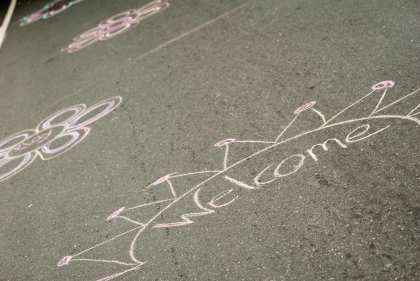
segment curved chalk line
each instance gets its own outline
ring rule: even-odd
[[[325,117],[321,112],[312,108],[315,104],[314,101],[300,107],[294,112],[296,115],[283,131],[278,135],[274,142],[264,141],[236,141],[236,139],[227,139],[215,144],[216,147],[225,147],[225,153],[223,161],[223,170],[203,171],[174,175],[175,173],[169,174],[159,179],[146,188],[166,182],[171,190],[173,198],[145,204],[127,209],[128,210],[142,207],[163,202],[170,202],[149,220],[145,223],[134,222],[142,225],[103,242],[72,256],[66,256],[69,262],[73,258],[94,249],[128,233],[133,231],[137,231],[135,236],[130,245],[129,254],[131,259],[140,267],[144,262],[138,260],[135,255],[134,252],[137,247],[137,242],[142,232],[158,218],[162,214],[182,199],[195,191],[193,198],[196,206],[205,211],[200,213],[189,213],[181,216],[182,221],[174,223],[159,224],[154,226],[155,228],[181,226],[193,223],[190,218],[197,216],[201,216],[216,212],[205,207],[199,202],[198,194],[204,184],[226,172],[245,161],[273,148],[304,136],[327,129],[347,124],[375,119],[382,120],[397,119],[405,121],[411,121],[420,125],[420,119],[412,117],[420,113],[414,113],[420,106],[418,105],[406,115],[373,115],[419,92],[420,88],[387,105],[380,108],[388,88],[393,86],[393,81],[383,81],[372,86],[373,91],[339,112],[328,120]],[[384,91],[371,114],[367,117],[356,118],[331,124],[327,124],[375,92],[384,89]],[[323,122],[321,126],[315,129],[304,132],[284,140],[279,141],[283,134],[287,131],[302,112],[310,109],[320,116]],[[251,142],[272,144],[228,166],[228,146],[234,142],[243,143]],[[213,175],[202,181],[179,196],[177,196],[169,179],[193,175],[213,172]],[[214,208],[221,207],[228,205],[237,199],[237,197],[225,204],[217,206],[213,203],[231,192],[230,190],[219,193],[207,204]],[[354,133],[360,128],[365,128],[362,133],[352,136],[354,138],[361,136],[369,129],[370,125],[363,125],[351,132]],[[242,186],[248,189],[254,189],[258,188],[258,182],[256,181],[254,186]],[[375,135],[389,127],[389,125],[373,133],[369,136]],[[225,176],[225,179],[238,185],[243,183],[235,183],[233,178]],[[122,274],[105,277],[112,279]],[[118,214],[114,218],[120,217],[124,219],[127,218]],[[351,142],[349,136],[345,139]],[[358,139],[360,140],[366,137]]]

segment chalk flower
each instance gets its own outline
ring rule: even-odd
[[[77,105],[63,109],[51,115],[39,123],[35,129],[31,129],[20,132],[6,138],[0,141],[0,182],[16,174],[21,171],[34,161],[38,156],[43,160],[49,160],[67,151],[82,141],[90,132],[90,128],[86,126],[105,116],[119,105],[122,101],[121,97],[113,97],[94,105],[87,109],[85,104]]]

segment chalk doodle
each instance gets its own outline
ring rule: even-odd
[[[74,262],[88,262],[119,265],[125,269],[97,280],[106,281],[128,273],[137,271],[147,261],[139,259],[138,253],[147,247],[149,243],[140,243],[141,238],[146,234],[153,236],[160,229],[190,225],[194,223],[193,219],[216,213],[220,208],[227,207],[239,199],[239,195],[235,195],[233,187],[239,190],[257,190],[268,184],[297,173],[304,165],[306,161],[319,162],[316,152],[328,151],[328,145],[332,143],[344,150],[354,143],[382,134],[390,125],[374,129],[370,123],[376,121],[388,122],[392,120],[397,120],[420,125],[420,104],[402,114],[385,114],[386,110],[400,109],[401,104],[405,107],[412,104],[407,102],[407,98],[418,98],[419,89],[383,105],[388,89],[394,86],[394,81],[382,81],[372,86],[372,91],[331,117],[327,117],[315,108],[316,102],[312,101],[301,106],[294,111],[294,117],[272,141],[238,140],[234,138],[228,138],[213,144],[217,149],[221,149],[224,155],[221,170],[206,170],[182,174],[173,172],[158,179],[142,190],[163,190],[165,196],[161,199],[131,207],[121,207],[109,215],[105,220],[113,222],[121,220],[134,225],[128,230],[78,253],[66,256],[59,261],[58,267],[66,266]],[[249,160],[276,147],[281,148],[288,143],[297,143],[296,140],[305,136],[312,137],[314,133],[323,132],[328,129],[347,127],[351,125],[351,130],[344,139],[330,138],[307,149],[303,152],[286,157],[273,169],[271,165],[264,168],[250,181],[236,179],[232,174],[233,167],[245,167]],[[128,243],[126,260],[104,259],[91,259],[92,253],[111,242],[120,241],[125,237],[123,243]],[[229,164],[230,147],[244,146],[244,143],[258,144],[264,147],[256,152],[248,154],[235,163]],[[290,136],[286,137],[295,126],[298,118],[314,117],[319,126],[302,132],[294,133]],[[347,116],[366,102],[373,99],[374,103],[368,106],[372,109],[363,112],[362,117],[348,119]],[[228,183],[231,187],[221,192],[218,187],[213,194],[207,192],[207,188],[218,185],[213,181],[217,180]],[[174,212],[180,205],[181,200],[199,211],[176,214]],[[159,206],[156,211],[145,219],[139,218],[151,206]],[[193,177],[200,178],[199,182],[185,186],[185,181],[181,184],[182,178],[189,179]],[[204,194],[212,194],[206,200],[206,205],[203,199]]]
[[[41,9],[27,16],[26,16],[20,20],[19,26],[24,26],[39,20],[43,18],[43,19],[47,19],[52,17],[64,11],[73,5],[83,1],[85,0],[57,0],[47,4]]]
[[[169,6],[169,2],[160,0],[156,0],[137,9],[132,9],[122,12],[107,19],[99,23],[98,26],[91,29],[73,38],[74,42],[63,48],[60,50],[63,52],[73,53],[89,46],[99,41],[103,41],[111,39],[133,28],[142,21],[164,10]]]
[[[49,160],[67,151],[82,141],[90,133],[90,128],[86,126],[105,116],[117,107],[122,101],[122,97],[114,97],[96,104],[86,109],[86,105],[80,104],[63,109],[46,118],[38,124],[36,128],[19,132],[0,141],[0,182],[17,174],[33,162],[38,156],[43,160]]]

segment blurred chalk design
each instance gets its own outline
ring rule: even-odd
[[[161,0],[155,0],[137,9],[132,9],[117,14],[101,22],[95,27],[73,38],[73,42],[67,46],[61,49],[61,52],[65,52],[72,53],[85,48],[99,41],[103,41],[111,39],[121,34],[126,32],[136,26],[142,21],[166,9],[170,5],[169,2]]]
[[[47,4],[41,9],[33,13],[26,16],[20,20],[19,26],[24,26],[39,20],[42,19],[47,19],[54,16],[59,13],[63,12],[69,8],[73,5],[83,1],[85,0],[56,0],[52,2]]]

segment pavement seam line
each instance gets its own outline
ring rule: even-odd
[[[217,17],[206,22],[172,39],[137,57],[133,60],[127,62],[121,66],[107,73],[115,73],[126,67],[128,65],[135,61],[140,60],[173,43],[199,30],[212,24],[221,19],[225,18],[241,9],[252,2],[257,0],[251,0],[234,8]],[[65,100],[78,94],[84,90],[104,79],[103,77],[110,77],[106,75],[104,75],[100,78],[83,86],[74,92],[70,94],[59,99],[48,105],[41,110],[36,111],[32,116],[39,112],[51,107]]]

